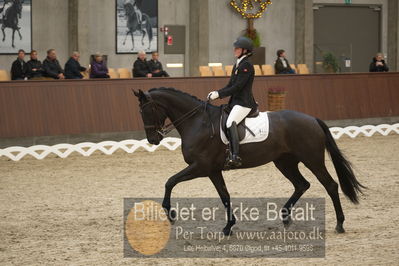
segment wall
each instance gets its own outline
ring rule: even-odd
[[[38,50],[40,59],[43,60],[46,56],[46,51],[51,48],[56,48],[60,62],[64,64],[68,56],[68,1],[62,0],[34,0],[32,3],[32,48]],[[0,69],[10,69],[12,62],[16,59],[16,55],[0,55]],[[26,57],[29,61],[29,56]]]
[[[285,49],[287,52],[287,57],[291,62],[295,62],[295,0],[273,1],[262,18],[255,20],[255,28],[260,34],[262,46],[266,46],[266,64],[273,64],[276,58],[276,51],[279,49]],[[232,54],[232,44],[235,38],[241,35],[242,31],[246,28],[246,20],[241,17],[233,8],[229,6],[229,1],[209,0],[209,11],[210,15],[209,26],[209,60],[213,62],[218,62],[227,65],[232,64],[234,60]]]

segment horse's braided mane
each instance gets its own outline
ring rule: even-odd
[[[203,103],[205,102],[195,96],[192,95],[188,93],[181,91],[177,89],[173,88],[159,87],[161,88],[153,88],[149,90],[149,92],[164,91],[175,92],[173,93],[181,94],[181,95],[190,97],[195,100],[201,103]]]

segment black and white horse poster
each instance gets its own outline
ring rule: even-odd
[[[0,37],[0,54],[17,54],[19,49],[23,49],[27,52],[30,52],[32,46],[31,41],[31,0],[0,0],[0,30],[1,28]]]
[[[137,53],[142,50],[148,53],[157,51],[158,33],[157,29],[158,27],[158,0],[116,0],[116,53]]]

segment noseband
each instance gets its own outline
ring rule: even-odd
[[[154,124],[148,125],[144,124],[144,128],[147,129],[153,129],[158,133],[164,137],[168,134],[174,129],[180,125],[185,121],[192,116],[199,110],[202,105],[199,105],[179,118],[174,121],[173,121],[165,126],[162,125],[161,119],[159,115],[161,112],[159,106],[160,104],[155,102],[150,94],[146,92],[147,93],[143,93],[148,101],[141,106],[140,111],[141,115],[145,107],[147,107],[151,108],[152,115],[156,118],[156,122]],[[164,115],[167,117],[165,113]]]

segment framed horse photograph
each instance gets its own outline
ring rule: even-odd
[[[116,0],[116,54],[134,54],[144,50],[147,54],[158,50],[158,0]]]
[[[22,49],[29,53],[32,47],[32,21],[31,4],[31,0],[0,0],[0,25],[1,29],[0,42],[0,54],[17,54],[19,49]]]

